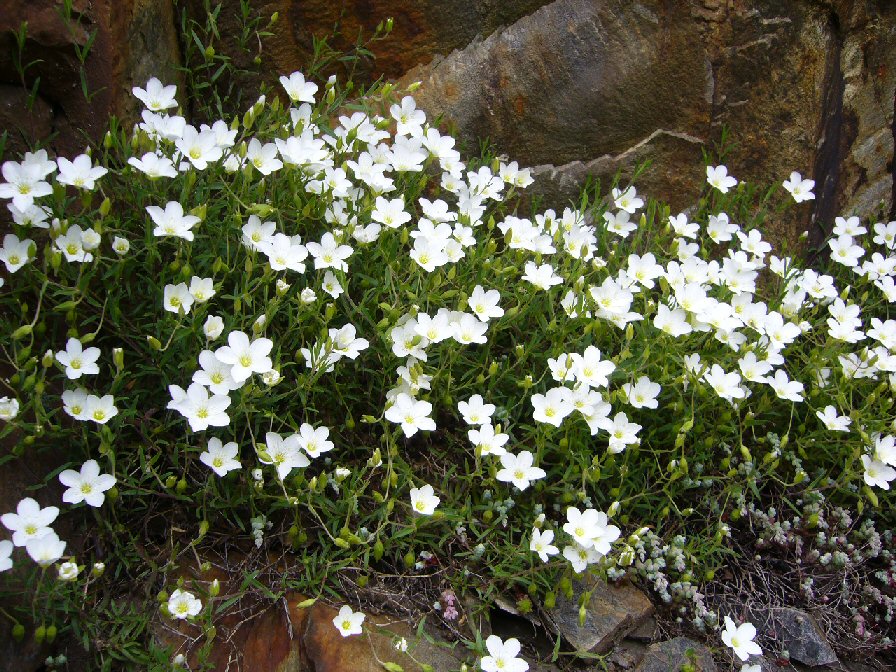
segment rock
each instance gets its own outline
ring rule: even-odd
[[[657,643],[650,646],[634,672],[668,672],[680,670],[683,665],[693,662],[695,672],[713,672],[717,670],[711,654],[706,648],[696,642],[685,637],[678,637],[671,640]]]
[[[66,22],[58,3],[53,0],[7,0],[0,16],[0,50],[7,54],[17,53],[13,33],[27,21],[26,38],[21,60],[30,66],[26,68],[24,85],[10,58],[0,61],[0,84],[29,91],[38,77],[37,107],[42,120],[33,139],[47,140],[47,111],[51,112],[50,127],[57,134],[50,141],[49,148],[59,154],[70,156],[82,152],[87,138],[98,141],[106,130],[109,116],[115,115],[132,123],[138,105],[129,93],[134,84],[143,84],[153,75],[171,82],[177,81],[177,67],[180,61],[176,25],[172,0],[102,0],[74,3],[71,20]],[[76,48],[84,48],[94,32],[95,37],[83,66],[89,99],[82,93],[81,66],[76,54]],[[26,118],[30,113],[22,100],[12,112]]]
[[[640,642],[652,642],[656,636],[657,624],[656,619],[652,616],[646,619],[643,623],[626,636],[629,639]]]
[[[637,164],[650,159],[651,166],[639,182],[644,192],[670,201],[677,210],[692,204],[704,183],[702,152],[719,141],[724,126],[730,129],[733,147],[724,160],[738,179],[765,184],[785,179],[793,169],[817,180],[816,201],[770,223],[771,240],[797,248],[799,234],[814,222],[815,243],[831,228],[834,216],[847,212],[877,217],[882,209],[896,216],[893,204],[893,116],[896,85],[896,7],[881,0],[858,0],[824,3],[807,0],[732,0],[724,3],[690,0],[674,11],[658,0],[633,3],[621,1],[556,0],[483,39],[408,72],[401,82],[423,81],[417,100],[431,117],[442,114],[473,150],[479,137],[489,137],[499,152],[536,169],[534,191],[545,197],[544,207],[561,207],[574,200],[587,175],[607,182],[619,170],[626,179]]]
[[[438,635],[418,639],[411,624],[371,613],[366,616],[363,636],[343,637],[334,626],[333,619],[339,610],[319,602],[308,608],[298,608],[305,597],[298,594],[289,594],[273,605],[253,603],[251,598],[243,598],[215,619],[216,636],[207,654],[207,662],[215,669],[227,669],[230,662],[239,661],[239,668],[256,672],[304,672],[310,669],[316,672],[381,672],[383,661],[398,664],[407,672],[420,672],[424,663],[437,670],[457,669],[462,661],[463,650],[449,645],[440,646]],[[204,641],[200,628],[195,624],[159,620],[154,627],[155,638],[175,651],[186,655],[194,668],[198,668],[199,650]],[[409,643],[407,654],[397,650],[395,643],[403,637]],[[222,581],[222,593],[240,587],[237,579],[231,586]],[[207,574],[202,580],[210,581],[213,574]],[[224,574],[214,574],[220,579]]]
[[[609,668],[612,672],[633,670],[644,657],[647,649],[646,645],[640,642],[625,639],[609,653],[606,659]]]
[[[769,615],[769,624],[772,629],[781,648],[787,650],[790,655],[790,659],[810,666],[830,665],[838,662],[838,658],[829,644],[812,616],[795,608],[771,608]]]
[[[366,39],[372,36],[378,24],[393,17],[393,31],[390,38],[371,45],[376,59],[363,58],[354,74],[361,84],[382,76],[395,79],[417,64],[429,62],[436,54],[444,54],[466,46],[478,36],[487,35],[501,26],[511,23],[551,0],[518,0],[514,2],[495,2],[487,0],[347,0],[336,3],[329,0],[264,0],[252,4],[265,23],[274,12],[278,12],[279,20],[271,29],[274,34],[265,44],[264,55],[268,62],[265,69],[273,74],[287,74],[296,70],[306,71],[313,55],[313,38],[326,39],[331,46],[342,52],[350,52],[360,32]],[[240,0],[223,0],[218,29],[224,39],[223,48],[226,53],[236,53],[234,41],[241,32],[239,25]],[[204,22],[203,0],[189,0],[187,7],[191,18]]]
[[[643,592],[630,584],[610,585],[598,579],[589,578],[584,582],[574,581],[572,600],[562,595],[558,596],[555,609],[547,613],[554,631],[568,641],[576,650],[584,652],[604,653],[610,650],[614,644],[643,623],[653,613],[653,606]],[[592,592],[587,604],[584,625],[580,625],[579,614],[579,600],[586,591]]]

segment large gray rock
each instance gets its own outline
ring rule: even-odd
[[[717,668],[709,651],[698,643],[685,637],[678,637],[671,640],[657,643],[650,646],[635,672],[670,672],[680,670],[683,665],[690,664],[694,666],[694,672],[716,672]]]
[[[573,594],[571,599],[561,594],[557,599],[555,609],[549,612],[552,629],[564,638],[578,651],[600,653],[606,653],[621,639],[641,625],[653,612],[653,607],[646,595],[631,584],[611,585],[590,577],[582,581],[573,582]],[[580,622],[580,600],[587,591],[591,595],[585,606],[585,623]]]
[[[791,608],[773,608],[769,614],[770,623],[778,644],[789,652],[790,659],[811,666],[819,666],[830,665],[838,662],[838,658],[812,616],[797,609]]]

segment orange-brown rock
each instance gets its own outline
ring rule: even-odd
[[[110,114],[134,120],[138,105],[129,92],[132,86],[145,83],[151,75],[175,82],[180,59],[172,0],[101,0],[74,2],[72,16],[66,21],[59,2],[52,0],[5,0],[0,20],[0,85],[21,91],[30,91],[39,77],[35,106],[30,110],[20,92],[13,107],[13,93],[7,92],[3,120],[11,138],[8,150],[19,152],[36,140],[47,141],[47,131],[53,134],[48,147],[56,153],[69,155],[80,152],[90,140],[97,141],[106,130]],[[27,22],[26,37],[21,62],[26,65],[24,82],[15,68],[14,55],[17,51],[13,33]],[[82,68],[76,53],[78,48],[85,48],[94,32],[95,37],[82,66],[89,98],[82,91]]]
[[[437,670],[456,669],[462,660],[449,646],[442,647],[425,639],[417,640],[412,624],[374,613],[367,613],[361,635],[343,637],[332,622],[339,610],[322,602],[304,608],[299,606],[306,598],[301,594],[289,593],[276,602],[263,602],[249,596],[240,599],[214,620],[215,636],[203,654],[199,654],[208,641],[205,628],[197,623],[159,619],[154,628],[156,640],[172,648],[173,654],[184,654],[195,668],[202,658],[215,670],[233,672],[380,672],[383,662],[395,662],[408,672],[420,672],[424,663]],[[240,576],[234,575],[229,580],[223,572],[213,570],[202,575],[202,583],[206,584],[213,578],[223,579],[220,600],[240,588]],[[397,650],[394,643],[404,637],[409,645],[406,653]],[[185,589],[197,589],[198,585],[188,580]]]

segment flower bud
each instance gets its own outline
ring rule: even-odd
[[[119,373],[123,370],[124,366],[124,357],[123,348],[119,347],[115,347],[112,352],[113,356],[113,363],[115,364],[116,368]]]
[[[211,583],[209,590],[209,595],[212,597],[216,597],[220,592],[220,582],[216,577]]]

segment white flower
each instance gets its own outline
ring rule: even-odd
[[[549,389],[546,394],[533,394],[531,398],[533,409],[533,419],[537,422],[549,424],[559,428],[564,418],[575,410],[572,400],[571,391],[563,386]]]
[[[20,406],[18,400],[3,396],[5,397],[0,397],[0,420],[8,421],[14,419],[18,414]]]
[[[340,283],[338,278],[334,275],[332,271],[328,270],[325,275],[322,284],[322,289],[334,299],[339,297],[344,291]]]
[[[234,442],[229,442],[222,445],[220,438],[213,437],[208,440],[207,450],[200,454],[199,458],[201,462],[211,468],[217,475],[222,477],[233,470],[241,468],[241,464],[237,458],[238,450],[238,445]]]
[[[310,461],[306,455],[301,452],[298,433],[283,437],[273,432],[267,432],[265,438],[265,450],[267,457],[258,456],[262,463],[275,465],[280,480],[286,479],[294,468],[303,468],[310,465]]]
[[[214,282],[212,278],[201,278],[197,276],[192,276],[189,288],[189,293],[197,303],[203,303],[207,301],[215,295]]]
[[[145,89],[137,87],[132,88],[133,95],[139,99],[145,105],[147,109],[156,112],[161,112],[167,109],[177,107],[177,102],[175,98],[177,87],[173,85],[164,86],[157,78],[153,77],[147,82]]]
[[[66,376],[70,379],[76,379],[83,375],[94,375],[100,372],[96,362],[100,355],[100,350],[94,346],[84,350],[80,341],[75,338],[68,338],[65,351],[58,351],[55,355],[57,361],[65,367]]]
[[[543,562],[548,562],[550,556],[555,555],[559,553],[559,549],[552,544],[554,537],[554,532],[550,530],[546,530],[542,531],[537,528],[533,528],[529,547],[530,551],[537,553]]]
[[[548,290],[552,287],[563,283],[563,279],[555,273],[555,269],[548,262],[537,266],[534,262],[528,261],[525,265],[522,279],[544,290]]]
[[[727,193],[729,189],[737,185],[738,181],[734,177],[728,176],[727,166],[722,165],[717,166],[707,166],[706,170],[707,178],[707,182],[713,187],[717,189],[722,193]]]
[[[155,179],[161,177],[173,178],[177,176],[177,172],[169,158],[150,152],[146,152],[141,158],[131,157],[127,163],[146,175],[151,179]]]
[[[655,383],[645,376],[640,376],[635,384],[627,383],[622,386],[622,391],[625,394],[629,404],[635,408],[645,408],[654,409],[658,408],[658,402],[656,398],[661,390],[661,386],[657,383]]]
[[[65,503],[76,504],[83,501],[91,507],[98,507],[103,504],[105,497],[105,492],[115,486],[116,478],[110,474],[101,474],[97,461],[91,459],[82,464],[80,472],[69,469],[65,470],[59,474],[59,481],[68,488],[63,494],[62,498]]]
[[[862,455],[861,459],[865,471],[863,477],[866,484],[872,487],[879,487],[885,490],[889,490],[889,483],[896,478],[896,469],[879,461],[874,459],[867,455]]]
[[[224,325],[223,319],[219,316],[209,315],[206,320],[203,326],[203,331],[207,339],[211,340],[215,340],[223,333]]]
[[[52,532],[49,526],[54,522],[59,513],[59,509],[53,506],[41,508],[37,501],[31,498],[24,498],[18,503],[16,513],[7,513],[0,516],[0,522],[13,533],[12,543],[16,546],[24,546],[29,540],[38,538]]]
[[[531,481],[546,477],[546,472],[541,468],[532,466],[534,461],[533,453],[524,450],[517,455],[506,452],[499,457],[503,468],[496,473],[496,480],[513,483],[519,490],[524,490],[529,487]]]
[[[84,406],[83,417],[78,419],[88,419],[100,424],[104,424],[113,417],[118,414],[118,410],[114,403],[114,399],[112,395],[105,395],[101,398],[94,395],[87,395]]]
[[[755,627],[750,623],[746,622],[736,626],[730,617],[725,616],[725,629],[721,634],[721,638],[724,644],[732,649],[735,655],[742,661],[746,661],[750,655],[762,655],[761,647],[753,641],[757,633]]]
[[[58,578],[62,581],[72,581],[76,579],[80,571],[80,569],[76,562],[69,561],[61,563],[58,568]]]
[[[783,182],[783,186],[792,196],[796,203],[800,203],[808,200],[812,200],[816,197],[812,191],[816,183],[810,179],[803,179],[800,173],[795,171],[790,174],[790,179]]]
[[[385,411],[385,418],[393,423],[400,424],[406,437],[412,437],[418,430],[431,431],[436,430],[436,424],[429,416],[432,411],[432,405],[428,402],[421,400],[416,400],[406,393],[400,393],[395,398],[394,403]]]
[[[288,76],[282,76],[278,79],[292,102],[295,103],[304,102],[314,104],[314,95],[318,89],[318,84],[311,82],[306,82],[303,73],[296,71]]]
[[[493,318],[498,318],[504,315],[504,310],[497,304],[500,300],[500,293],[496,290],[490,290],[486,291],[481,285],[477,284],[468,300],[468,305],[474,314],[483,322],[487,322]]]
[[[481,395],[477,394],[470,397],[469,401],[462,401],[458,402],[458,409],[462,415],[465,422],[470,425],[482,425],[491,423],[491,417],[496,408],[494,404],[485,403]]]
[[[337,615],[333,620],[334,625],[343,637],[361,634],[363,630],[362,625],[365,618],[365,614],[361,612],[354,612],[349,605],[343,605]]]
[[[152,220],[156,225],[152,234],[161,237],[178,237],[190,241],[194,241],[194,235],[191,229],[200,222],[200,218],[193,215],[185,215],[182,205],[175,201],[169,201],[163,209],[157,206],[147,206],[146,210]]]
[[[526,672],[529,668],[528,662],[518,657],[521,649],[519,641],[514,637],[504,641],[496,635],[490,635],[485,642],[489,655],[482,658],[479,664],[484,672]]]
[[[185,315],[189,313],[195,299],[184,282],[176,285],[167,284],[164,289],[163,306],[166,311]]]
[[[268,356],[273,347],[273,342],[266,338],[258,338],[250,342],[248,335],[241,331],[232,331],[228,336],[228,345],[220,347],[215,351],[215,355],[220,361],[233,366],[231,374],[235,381],[241,383],[246,380],[254,373],[262,374],[272,369],[273,365],[271,360]]]
[[[56,533],[51,530],[48,533],[36,538],[32,538],[27,541],[25,545],[26,551],[31,558],[42,567],[46,567],[52,564],[62,557],[67,543],[59,539]]]
[[[60,170],[56,180],[61,184],[68,185],[87,190],[93,190],[95,186],[95,181],[109,172],[106,168],[99,166],[94,167],[90,157],[86,154],[81,154],[71,161],[63,157],[57,157],[57,164]]]
[[[178,619],[186,619],[191,618],[199,614],[202,609],[202,602],[191,593],[180,589],[175,589],[171,594],[167,603],[168,611],[173,618]]]
[[[319,457],[322,453],[331,451],[334,447],[334,443],[329,440],[329,428],[325,427],[320,427],[316,428],[307,423],[303,423],[299,428],[298,439],[299,446],[313,459]]]
[[[435,496],[433,486],[426,484],[420,488],[411,488],[410,493],[411,507],[414,513],[422,515],[432,515],[440,502],[440,498]]]
[[[120,256],[122,256],[128,253],[130,249],[130,243],[128,239],[117,236],[113,238],[112,244],[112,248],[114,252]]]
[[[186,391],[175,385],[168,386],[172,396],[172,401],[168,403],[167,408],[177,411],[187,418],[191,428],[195,432],[203,431],[210,426],[222,427],[229,425],[230,419],[226,412],[231,402],[230,396],[219,394],[209,394],[209,389],[198,383],[192,383]]]
[[[0,572],[6,571],[12,568],[13,564],[11,556],[14,546],[10,540],[2,540],[0,543]]]
[[[3,241],[3,245],[0,249],[0,261],[3,261],[9,273],[14,273],[27,263],[30,258],[30,248],[34,245],[34,241],[28,238],[21,240],[14,234],[5,234]]]
[[[822,410],[816,411],[816,415],[829,430],[834,431],[848,432],[851,421],[850,416],[840,416],[833,405],[828,405]]]
[[[490,424],[482,424],[478,429],[472,429],[468,431],[468,437],[474,447],[479,448],[482,455],[503,455],[507,450],[503,447],[509,441],[509,435],[501,432],[496,433],[495,428]]]
[[[612,188],[612,197],[614,200],[614,205],[618,208],[630,214],[634,214],[636,210],[644,206],[644,200],[638,197],[635,187],[631,186],[622,191],[617,188]]]

